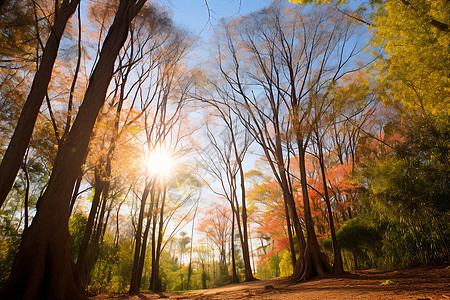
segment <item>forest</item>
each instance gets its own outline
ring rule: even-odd
[[[129,293],[196,290],[286,276],[292,283],[356,270],[406,268],[450,263],[450,2],[446,0],[279,0],[248,14],[214,20],[207,38],[201,38],[174,21],[165,1],[127,0],[82,1],[78,0],[1,0],[0,11],[0,299],[84,299],[100,293]],[[239,10],[240,0],[230,2]]]

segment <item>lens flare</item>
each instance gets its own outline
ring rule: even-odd
[[[175,159],[170,152],[161,149],[152,152],[148,154],[146,161],[146,166],[149,173],[153,176],[161,178],[168,178],[173,171],[175,164]]]

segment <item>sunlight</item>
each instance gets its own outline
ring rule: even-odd
[[[158,149],[148,154],[145,162],[148,172],[153,176],[165,179],[169,177],[173,170],[176,164],[175,159],[170,152],[164,149]]]

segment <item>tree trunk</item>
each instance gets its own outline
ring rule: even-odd
[[[301,181],[302,191],[304,206],[304,215],[307,237],[306,247],[304,257],[305,268],[303,273],[299,279],[309,279],[319,275],[322,275],[330,271],[331,269],[326,256],[321,250],[315,233],[313,220],[311,214],[308,192],[306,171],[305,158],[305,152],[302,141],[298,140],[300,177]]]
[[[150,193],[151,201],[150,206],[148,210],[146,227],[144,233],[140,258],[138,269],[138,285],[140,288],[145,259],[146,250],[147,246],[148,236],[153,215],[152,216],[153,207],[155,200],[155,195],[154,182],[151,183],[151,188]]]
[[[299,278],[302,274],[305,266],[303,257],[306,246],[306,244],[303,232],[296,208],[291,186],[288,177],[288,173],[285,167],[285,163],[283,154],[281,136],[279,132],[275,136],[276,147],[277,165],[279,176],[279,183],[283,193],[283,199],[288,208],[290,219],[294,228],[295,233],[297,237],[297,243],[299,254],[299,256],[295,263],[291,277],[293,279]]]
[[[287,205],[286,201],[284,201],[285,212],[285,216],[287,225],[287,229],[289,241],[290,249],[290,254],[293,268],[295,267],[297,258],[296,259],[296,254],[294,241],[292,233],[291,224],[289,214],[289,209]]]
[[[246,206],[246,199],[245,180],[244,171],[241,159],[239,155],[235,138],[234,134],[232,134],[232,141],[235,155],[239,170],[240,180],[241,195],[242,207],[242,229],[241,231],[240,218],[239,213],[236,215],[240,234],[240,238],[244,263],[245,275],[245,281],[247,282],[257,280],[253,275],[251,266],[250,257],[248,238],[248,218]],[[239,206],[237,206],[237,212],[239,212]]]
[[[158,216],[157,212],[159,205],[159,196],[160,198],[159,194],[155,199],[154,208],[152,219],[152,266],[150,282],[149,290],[151,290],[155,292],[159,291],[158,279],[159,271],[159,265],[157,262],[157,243],[156,238],[157,216]]]
[[[333,251],[333,266],[331,270],[333,274],[340,274],[344,273],[342,256],[340,248],[337,241],[336,233],[334,225],[334,221],[330,202],[327,183],[326,178],[324,157],[323,154],[322,144],[317,134],[317,144],[319,155],[319,161],[322,177],[324,192],[324,196],[327,207],[328,217],[331,234]]]
[[[79,273],[81,277],[81,282],[83,290],[87,289],[88,282],[87,278],[89,277],[88,273],[91,270],[87,270],[86,259],[89,244],[94,226],[95,217],[97,213],[104,185],[102,180],[101,180],[98,168],[95,168],[95,182],[94,186],[95,190],[90,212],[88,218],[85,229],[82,242],[80,247],[76,264]]]
[[[38,202],[36,215],[29,229],[24,235],[10,277],[0,293],[0,299],[87,299],[82,293],[76,269],[72,261],[72,242],[68,226],[68,222],[70,215],[70,201],[73,188],[87,151],[90,138],[98,113],[103,105],[105,99],[108,86],[113,74],[115,60],[128,35],[128,30],[132,20],[146,1],[129,1],[121,0],[114,21],[105,39],[99,59],[91,78],[83,102],[65,143],[58,151],[52,173],[46,190]]]
[[[146,255],[141,253],[142,237],[141,239],[144,216],[146,200],[147,200],[150,189],[150,183],[147,183],[144,190],[141,201],[140,210],[138,220],[138,224],[135,236],[135,249],[133,262],[131,282],[128,294],[132,295],[138,293],[140,288],[139,277],[139,264],[141,255]]]
[[[26,159],[25,157],[24,163],[23,161],[22,167],[25,177],[26,185],[25,190],[24,209],[24,231],[26,231],[28,229],[29,225],[29,199],[30,183],[29,174],[27,168]]]
[[[163,229],[164,225],[164,213],[166,197],[166,191],[165,189],[162,195],[162,201],[160,210],[158,232],[158,236],[156,252],[156,271],[154,275],[156,276],[155,280],[156,284],[156,291],[162,291],[162,289],[159,271],[160,269],[160,260],[162,249],[162,242],[164,233]]]
[[[228,268],[226,260],[226,245],[222,245],[220,249],[219,271],[220,281],[222,285],[224,282],[224,278],[228,277]]]
[[[107,219],[103,222],[106,210],[106,206],[108,195],[109,185],[109,181],[102,181],[103,188],[101,194],[101,206],[100,210],[97,214],[96,224],[94,227],[93,239],[88,250],[90,250],[86,255],[87,257],[84,262],[84,273],[81,273],[81,277],[83,288],[87,288],[90,283],[91,277],[91,271],[96,259],[96,253],[98,249],[101,239],[102,241],[103,228],[105,228],[107,223]]]
[[[295,280],[301,276],[304,270],[304,261],[303,257],[306,246],[305,238],[303,232],[297,212],[293,195],[290,189],[287,177],[286,170],[284,169],[284,165],[278,165],[280,176],[284,202],[288,208],[289,215],[293,225],[295,233],[297,237],[297,243],[299,254],[298,260],[296,259],[291,278]]]
[[[230,246],[232,265],[232,283],[238,283],[239,281],[236,269],[235,249],[235,240],[234,236],[235,232],[235,219],[236,215],[234,212],[232,215],[232,220],[231,239],[231,248]]]
[[[80,188],[83,175],[82,176],[82,172],[80,169],[80,175],[77,179],[75,184],[74,191],[73,189],[70,205],[70,214],[72,214],[74,206],[76,202],[77,196],[78,198],[78,193]]]
[[[160,260],[163,235],[164,218],[164,213],[166,197],[166,191],[165,189],[161,196],[161,205],[159,214],[158,227],[158,236],[157,241],[155,237],[156,235],[156,215],[153,216],[154,220],[153,225],[152,250],[152,263],[151,284],[150,289],[155,292],[161,291],[162,289],[159,273],[160,267]]]
[[[145,258],[147,245],[148,237],[151,221],[151,213],[149,209],[146,225],[143,236],[142,246],[141,248],[139,261],[138,268],[138,276],[137,281],[139,289],[140,288],[142,279],[142,275],[145,262]]]
[[[26,101],[22,109],[21,114],[10,142],[0,165],[0,207],[2,206],[13,184],[20,167],[31,137],[37,117],[51,79],[52,70],[56,59],[60,41],[68,21],[75,11],[80,1],[81,0],[65,0],[59,8],[55,7],[56,14],[54,23],[49,37],[43,52],[41,63],[37,72],[34,77],[32,85]]]

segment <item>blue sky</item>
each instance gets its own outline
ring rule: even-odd
[[[208,9],[205,3],[205,0],[169,0],[163,5],[167,8],[172,11],[175,22],[195,34],[201,33],[202,36],[206,36],[211,26],[208,22]],[[262,8],[266,6],[272,2],[272,0],[206,0],[208,4],[211,14],[210,23],[215,24],[222,18],[231,17],[238,17]]]

